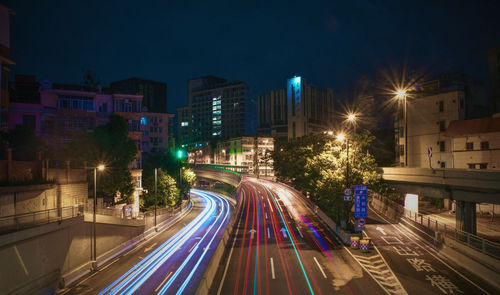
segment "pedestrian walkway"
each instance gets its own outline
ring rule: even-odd
[[[496,216],[486,215],[481,216],[477,215],[477,236],[487,239],[494,242],[500,242],[500,216]],[[420,205],[419,212],[422,214],[426,215],[430,218],[434,219],[441,223],[451,227],[455,228],[456,224],[456,217],[455,212],[448,210],[444,211],[441,209],[437,209],[434,207],[428,206],[424,206]]]

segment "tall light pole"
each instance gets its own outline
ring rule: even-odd
[[[402,89],[401,89],[397,91],[397,95],[396,95],[399,100],[404,99],[404,114],[405,122],[404,133],[405,137],[404,154],[405,158],[404,165],[406,168],[408,165],[408,129],[407,110],[407,99],[406,90]]]
[[[96,241],[96,217],[97,197],[97,193],[96,195],[97,189],[97,170],[102,171],[106,168],[105,167],[102,163],[96,167],[93,168],[94,172],[94,192],[93,213],[93,242],[93,268],[96,269],[97,267],[97,260]]]
[[[155,168],[154,172],[155,186],[155,198],[154,215],[155,213],[154,220],[154,224],[155,230],[157,230],[156,225],[157,227],[157,176],[158,168]]]

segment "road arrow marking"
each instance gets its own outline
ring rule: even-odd
[[[250,239],[253,239],[254,235],[256,231],[255,229],[252,229],[249,231],[251,236],[250,235]]]
[[[270,239],[270,234],[269,227],[267,227],[267,231],[268,239]]]
[[[158,243],[155,243],[151,245],[151,246],[144,249],[144,253],[145,253],[153,249],[157,244]]]
[[[287,238],[286,229],[285,229],[282,227],[280,231],[281,231],[285,239]]]
[[[379,231],[384,235],[386,235],[386,234],[383,228],[382,228],[378,226],[377,225],[376,230]]]
[[[275,279],[275,275],[274,266],[273,259],[271,256],[270,261],[271,267],[272,279]]]

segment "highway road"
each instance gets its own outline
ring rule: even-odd
[[[238,217],[233,238],[229,241],[224,260],[219,267],[214,284],[210,290],[210,294],[358,294],[385,294],[384,290],[377,283],[323,225],[314,213],[294,191],[283,185],[276,183],[253,178],[244,178],[238,190],[238,194],[243,206]]]
[[[491,286],[480,279],[477,275],[459,267],[447,259],[436,250],[418,234],[418,229],[409,223],[403,222],[395,224],[386,219],[375,211],[370,209],[368,213],[368,223],[365,227],[365,234],[373,239],[376,249],[369,254],[362,255],[359,251],[349,250],[372,275],[378,278],[383,271],[389,269],[383,265],[389,266],[391,271],[399,280],[408,294],[498,294]],[[390,290],[390,286],[384,285],[382,286]]]
[[[197,190],[191,190],[193,208],[190,213],[166,230],[103,266],[96,272],[90,274],[79,281],[70,289],[62,290],[61,294],[194,294],[206,267],[229,221],[231,210],[229,202],[216,194],[209,192]]]

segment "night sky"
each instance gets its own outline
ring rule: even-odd
[[[96,0],[74,1],[51,1],[0,0],[1,3],[14,10],[16,15],[11,18],[11,57],[18,63],[13,69],[14,74],[35,74],[38,80],[49,80],[60,83],[80,83],[83,68],[95,71],[104,83],[134,76],[166,82],[168,89],[168,111],[174,113],[176,108],[187,104],[187,79],[206,75],[216,75],[232,80],[242,80],[251,85],[254,94],[284,87],[286,78],[300,74],[319,87],[332,87],[336,93],[344,93],[355,86],[357,81],[363,77],[374,77],[382,71],[408,64],[408,68],[430,74],[461,70],[487,86],[487,66],[484,51],[500,45],[500,1],[406,1],[405,5],[397,1],[219,1],[110,1]]]

